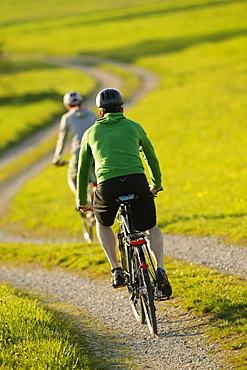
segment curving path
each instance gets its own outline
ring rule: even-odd
[[[246,277],[247,275],[247,248],[224,244],[219,238],[207,238],[185,237],[164,235],[165,247],[166,254],[178,258],[182,258],[188,261],[201,264],[221,270],[221,271]],[[133,94],[125,104],[125,109],[127,110],[146,96],[158,86],[159,80],[155,74],[147,70],[140,67],[116,61],[88,56],[74,57],[69,56],[59,57],[51,57],[45,56],[44,60],[50,63],[76,69],[88,74],[97,81],[97,88],[85,101],[85,106],[95,107],[95,97],[98,91],[104,88],[111,86],[121,90],[122,84],[121,78],[108,71],[100,69],[96,66],[104,63],[116,65],[136,75],[141,80],[141,86]],[[51,163],[53,152],[50,152],[43,158],[15,178],[0,184],[0,215],[5,213],[8,209],[11,199],[29,179],[35,176]],[[45,128],[7,152],[0,159],[0,168],[12,161],[22,153],[27,152],[35,148],[37,144],[51,136],[55,135],[58,130],[59,120],[49,127]],[[4,230],[0,230],[0,240],[5,241],[11,241],[28,242],[27,239],[10,235]],[[34,241],[31,242],[42,243],[42,240]]]

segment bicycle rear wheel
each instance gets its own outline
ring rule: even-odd
[[[137,258],[133,258],[131,261],[132,261],[132,272],[134,277],[134,281],[132,281],[132,283],[127,285],[128,295],[129,293],[129,298],[132,310],[134,314],[135,319],[141,324],[145,324],[145,316],[143,304],[141,299],[141,295],[140,291],[142,283],[142,277],[141,272],[139,266],[139,262]]]
[[[139,249],[137,258],[138,258],[142,279],[142,285],[140,289],[140,298],[143,311],[143,315],[148,326],[150,333],[154,335],[157,335],[157,329],[156,310],[154,302],[154,288],[151,283],[150,280],[148,269],[143,251],[142,249]]]

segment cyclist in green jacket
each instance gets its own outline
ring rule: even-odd
[[[162,287],[162,291],[165,296],[169,296],[173,293],[164,268],[164,255],[163,236],[156,224],[156,213],[154,201],[154,195],[161,189],[161,174],[158,160],[152,145],[141,125],[126,118],[123,114],[123,97],[117,89],[108,88],[100,91],[96,98],[96,104],[99,109],[99,117],[94,125],[86,131],[82,139],[77,176],[77,197],[78,207],[85,211],[93,209],[95,214],[97,235],[111,266],[113,286],[123,285],[124,279],[122,270],[118,262],[116,252],[116,241],[112,228],[118,208],[116,198],[121,195],[133,193],[138,194],[139,198],[132,205],[133,224],[138,231],[147,231],[150,247],[156,259],[158,280]],[[93,161],[95,161],[95,171],[98,185],[95,194],[93,205],[87,202],[87,185],[90,171]],[[147,162],[152,184],[151,191],[146,178],[142,161],[140,157],[140,151]]]

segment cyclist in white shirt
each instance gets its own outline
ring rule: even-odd
[[[65,162],[61,160],[61,158],[65,143],[69,133],[70,133],[71,137],[71,156],[68,165],[68,171],[67,176],[69,187],[76,196],[76,182],[79,152],[81,140],[83,135],[86,130],[94,124],[97,117],[95,113],[82,106],[83,96],[82,98],[81,94],[75,91],[70,91],[64,95],[63,102],[68,112],[62,116],[60,123],[58,138],[57,142],[54,156],[52,162],[55,166],[59,166],[64,165]],[[90,181],[95,183],[96,181],[94,171],[92,171]]]

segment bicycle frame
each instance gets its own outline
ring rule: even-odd
[[[157,284],[155,272],[155,268],[147,242],[144,232],[137,232],[134,227],[131,218],[131,213],[130,208],[131,202],[135,200],[137,196],[131,194],[127,196],[123,196],[118,198],[121,202],[119,208],[119,215],[121,219],[119,222],[122,227],[126,240],[128,246],[129,246],[127,255],[129,255],[130,251],[133,256],[133,249],[142,247],[144,255],[146,254],[150,265],[143,268],[151,267],[148,270],[151,279],[155,287],[155,298],[160,300],[162,293],[157,290]],[[128,256],[128,262],[131,258],[131,256]],[[132,266],[128,266],[129,272]]]
[[[127,196],[119,197],[117,201],[120,203],[118,216],[121,232],[118,233],[119,246],[121,263],[125,274],[127,289],[129,294],[129,298],[136,320],[143,324],[146,320],[151,334],[157,334],[157,325],[155,312],[154,299],[158,297],[157,283],[154,265],[151,256],[147,241],[144,233],[136,231],[133,225],[131,217],[131,203],[137,198],[133,193]]]

